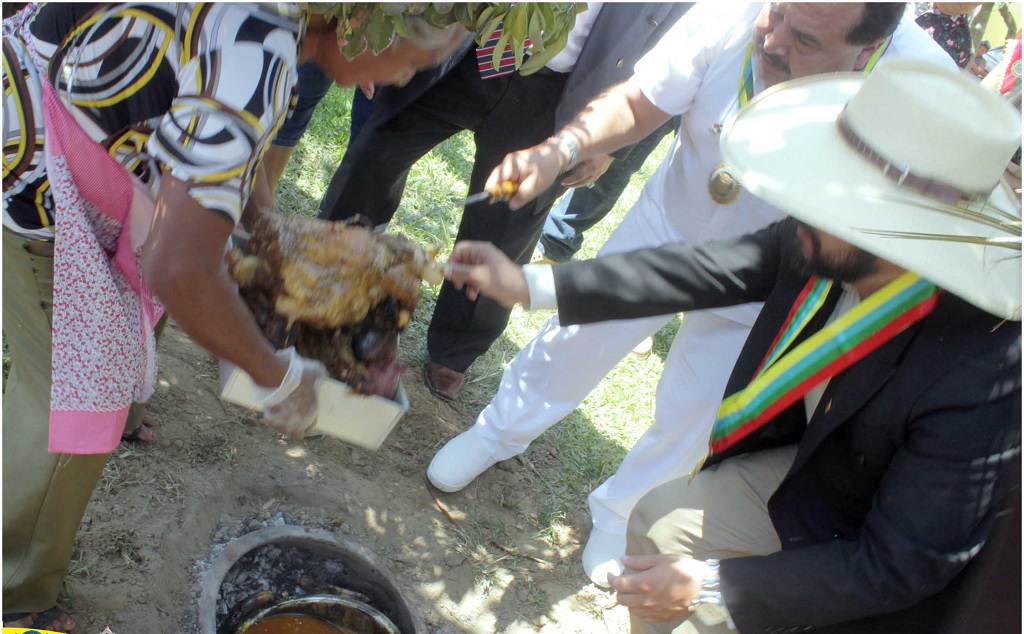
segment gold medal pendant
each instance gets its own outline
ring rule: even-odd
[[[737,198],[741,190],[741,186],[723,162],[715,167],[709,176],[708,185],[708,191],[710,196],[716,203],[724,205],[729,204]]]

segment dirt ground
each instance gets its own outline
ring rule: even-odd
[[[613,606],[611,595],[587,582],[578,559],[590,525],[585,511],[564,520],[572,528],[559,538],[539,539],[537,475],[557,467],[556,458],[514,459],[498,465],[459,494],[438,494],[452,518],[440,511],[424,482],[424,472],[435,451],[448,439],[469,426],[476,414],[435,400],[424,389],[416,352],[401,352],[410,365],[404,379],[412,407],[377,452],[358,449],[331,438],[285,440],[260,423],[256,415],[220,401],[216,363],[170,323],[161,343],[161,384],[147,411],[159,430],[156,443],[120,445],[84,517],[64,601],[79,624],[77,632],[125,634],[191,633],[197,631],[196,600],[199,573],[209,564],[213,547],[259,523],[280,522],[325,528],[365,545],[398,580],[402,592],[432,632],[626,632],[626,609]],[[497,526],[502,546],[516,552],[512,555],[491,542]]]

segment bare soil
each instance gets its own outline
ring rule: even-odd
[[[410,367],[404,378],[412,407],[377,452],[355,448],[333,438],[285,439],[260,423],[256,414],[220,401],[216,362],[170,323],[161,342],[161,386],[148,405],[148,416],[157,426],[157,442],[122,444],[111,460],[84,518],[63,602],[78,622],[78,633],[148,634],[196,632],[198,584],[220,544],[261,525],[288,523],[325,528],[365,545],[396,578],[408,602],[433,632],[626,632],[626,609],[614,606],[611,595],[588,583],[578,559],[590,525],[585,506],[565,521],[570,531],[545,531],[536,520],[541,501],[537,478],[559,466],[540,452],[499,464],[459,494],[435,494],[448,513],[441,511],[423,477],[430,459],[445,441],[470,426],[476,414],[435,400],[422,385],[422,351],[401,350]]]

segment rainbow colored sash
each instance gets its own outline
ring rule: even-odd
[[[825,298],[834,283],[830,280],[812,277],[799,295],[783,326],[749,385],[723,400],[712,430],[709,455],[727,449],[749,435],[802,397],[814,387],[843,371],[933,310],[941,290],[909,271],[871,295],[851,310],[792,349],[788,348],[825,302]]]

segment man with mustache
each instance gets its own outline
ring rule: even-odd
[[[677,114],[683,122],[669,154],[599,256],[673,242],[700,242],[743,234],[781,218],[779,211],[740,188],[717,148],[722,125],[752,96],[783,81],[820,73],[870,69],[880,58],[913,57],[954,67],[947,55],[906,16],[903,3],[775,3],[756,5],[709,3],[693,7],[636,67],[634,76],[593,101],[575,120],[540,145],[508,155],[487,183],[510,180],[521,184],[510,204],[514,210],[544,190],[575,163],[637,141]],[[655,486],[689,472],[700,453],[733,362],[761,306],[743,305],[686,315],[669,352],[657,393],[654,423],[623,461],[617,472],[590,495],[593,529],[583,553],[584,570],[595,583],[606,585],[608,573],[622,571],[618,558],[624,552],[627,517],[636,501]],[[554,317],[506,368],[499,391],[472,428],[450,441],[435,457],[428,470],[429,479],[444,491],[458,491],[495,463],[523,452],[532,440],[575,409],[604,376],[639,342],[655,333],[672,318],[671,314],[566,328]]]
[[[672,244],[576,263],[516,267],[479,242],[458,244],[444,274],[471,294],[485,293],[504,304],[557,309],[564,323],[577,324],[764,301],[764,306],[738,356],[718,405],[704,459],[691,476],[669,481],[643,497],[630,514],[626,565],[629,575],[609,579],[621,605],[630,606],[633,632],[724,632],[730,622],[741,632],[919,633],[1010,630],[1019,621],[1020,603],[994,607],[1009,624],[988,630],[952,625],[979,600],[976,560],[987,558],[1004,571],[1020,555],[991,560],[990,537],[1015,517],[1001,511],[1020,480],[1021,422],[1021,202],[1001,176],[1019,144],[1020,113],[961,73],[910,60],[893,60],[866,76],[850,73],[794,81],[754,99],[722,133],[722,153],[745,187],[793,216],[759,231],[705,244]],[[968,152],[980,161],[966,170],[949,147]],[[964,111],[979,114],[965,123]]]

